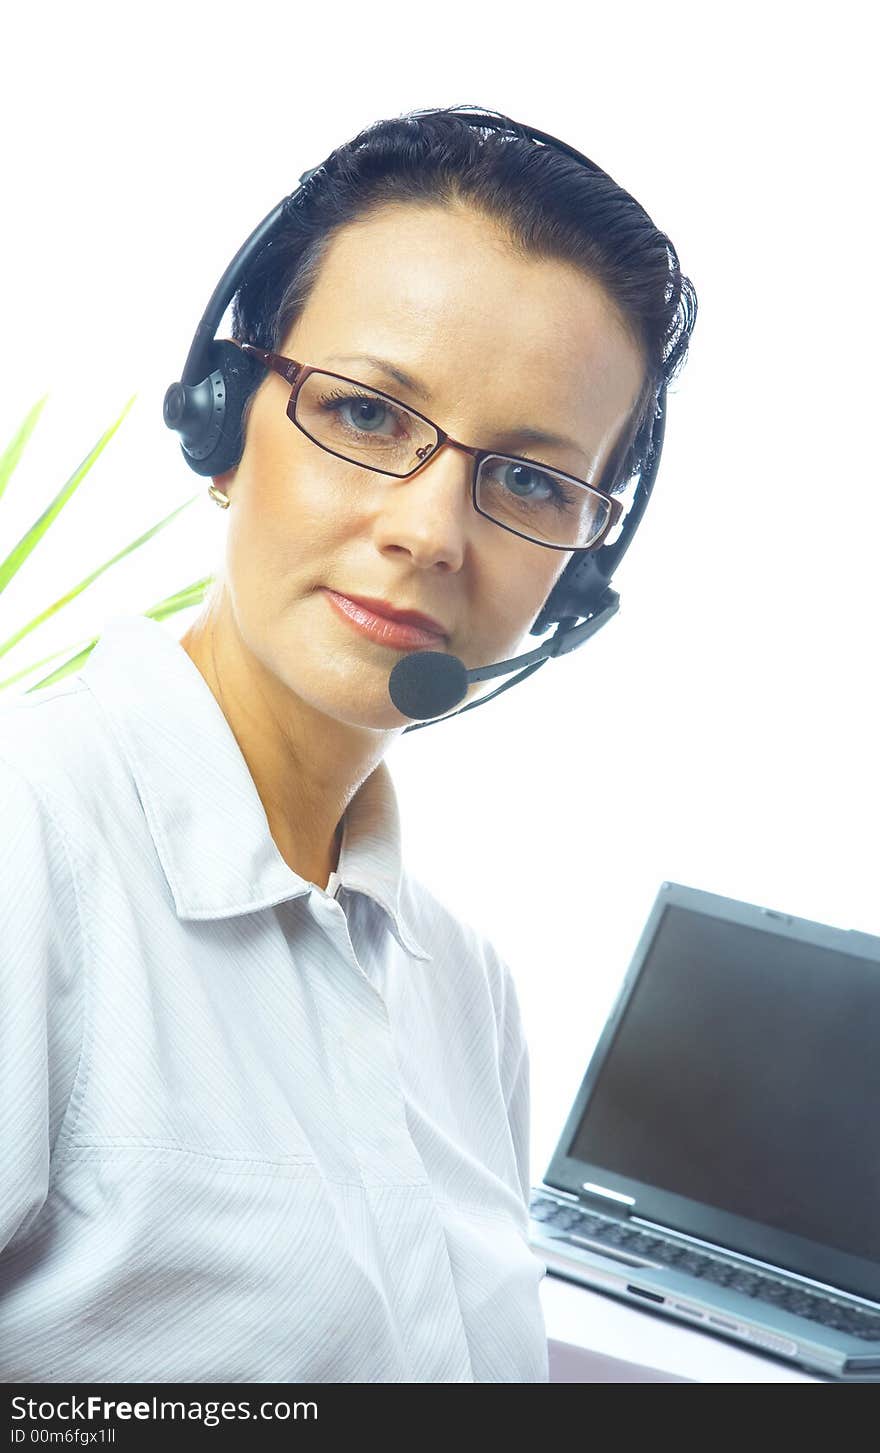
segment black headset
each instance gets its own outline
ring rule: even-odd
[[[164,424],[179,434],[182,454],[190,468],[202,476],[219,476],[237,465],[243,450],[243,414],[246,401],[265,375],[265,366],[231,342],[214,338],[218,326],[256,257],[283,228],[288,212],[302,188],[327,162],[303,172],[297,188],[274,207],[240,247],[215,288],[195,332],[180,381],[170,385],[163,401]],[[558,627],[548,641],[510,666],[528,664],[503,685],[450,715],[479,707],[543,665],[548,658],[574,650],[598,631],[618,611],[619,595],[610,588],[611,575],[631,542],[649,500],[660,461],[666,418],[666,385],[664,381],[629,451],[641,460],[638,485],[616,541],[592,551],[577,552],[563,570],[529,633],[542,636],[553,623]],[[509,131],[512,125],[535,141],[552,146],[596,173],[603,170],[582,153],[550,134],[494,114],[451,107],[443,110],[475,127]],[[409,113],[415,119],[441,114],[434,110]],[[436,723],[428,720],[405,728],[405,732]]]

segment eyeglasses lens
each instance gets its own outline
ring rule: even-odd
[[[402,406],[361,385],[325,373],[311,373],[297,395],[295,411],[296,422],[312,439],[323,447],[355,463],[402,477],[412,472],[437,443],[438,435],[434,428]]]
[[[363,386],[330,374],[314,372],[307,377],[296,397],[295,418],[299,427],[315,442],[334,454],[359,465],[402,478],[413,472],[438,443],[437,430],[405,407]],[[611,506],[602,496],[554,471],[533,466],[521,459],[493,454],[482,459],[477,475],[476,498],[477,508],[490,519],[538,543],[565,548],[583,548],[592,544],[604,531]]]
[[[490,455],[482,459],[477,478],[476,499],[478,508],[493,520],[539,543],[570,548],[584,548],[594,543],[606,527],[611,507],[606,499],[584,486],[554,471],[532,465],[522,460],[499,455]]]

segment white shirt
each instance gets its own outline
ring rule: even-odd
[[[325,891],[293,873],[278,851],[249,769],[223,713],[198,669],[168,628],[148,617],[117,614],[79,672],[0,708],[0,1382],[547,1381],[547,1343],[538,1287],[547,1267],[527,1244],[529,1061],[511,972],[484,937],[460,921],[402,868],[397,797],[384,762],[366,780],[346,812],[338,870]]]

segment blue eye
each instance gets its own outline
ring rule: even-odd
[[[377,400],[357,397],[343,401],[342,409],[351,408],[350,418],[356,427],[370,431],[379,428],[388,412],[388,408]]]
[[[390,426],[391,432],[401,420],[400,413],[387,402],[367,393],[362,394],[340,389],[321,396],[318,402],[322,410],[332,412],[340,421],[344,427],[356,433],[367,434],[383,432],[383,426]]]
[[[550,498],[554,493],[555,487],[554,482],[547,474],[523,464],[507,462],[502,469],[502,476],[505,487],[516,496],[534,500]]]

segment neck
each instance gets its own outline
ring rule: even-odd
[[[325,715],[300,698],[274,676],[246,648],[222,604],[193,624],[180,642],[202,674],[221,707],[249,769],[266,814],[271,836],[285,862],[299,876],[325,889],[331,872],[337,868],[343,828],[342,818],[354,794],[381,760],[386,745],[384,734],[365,731]]]

